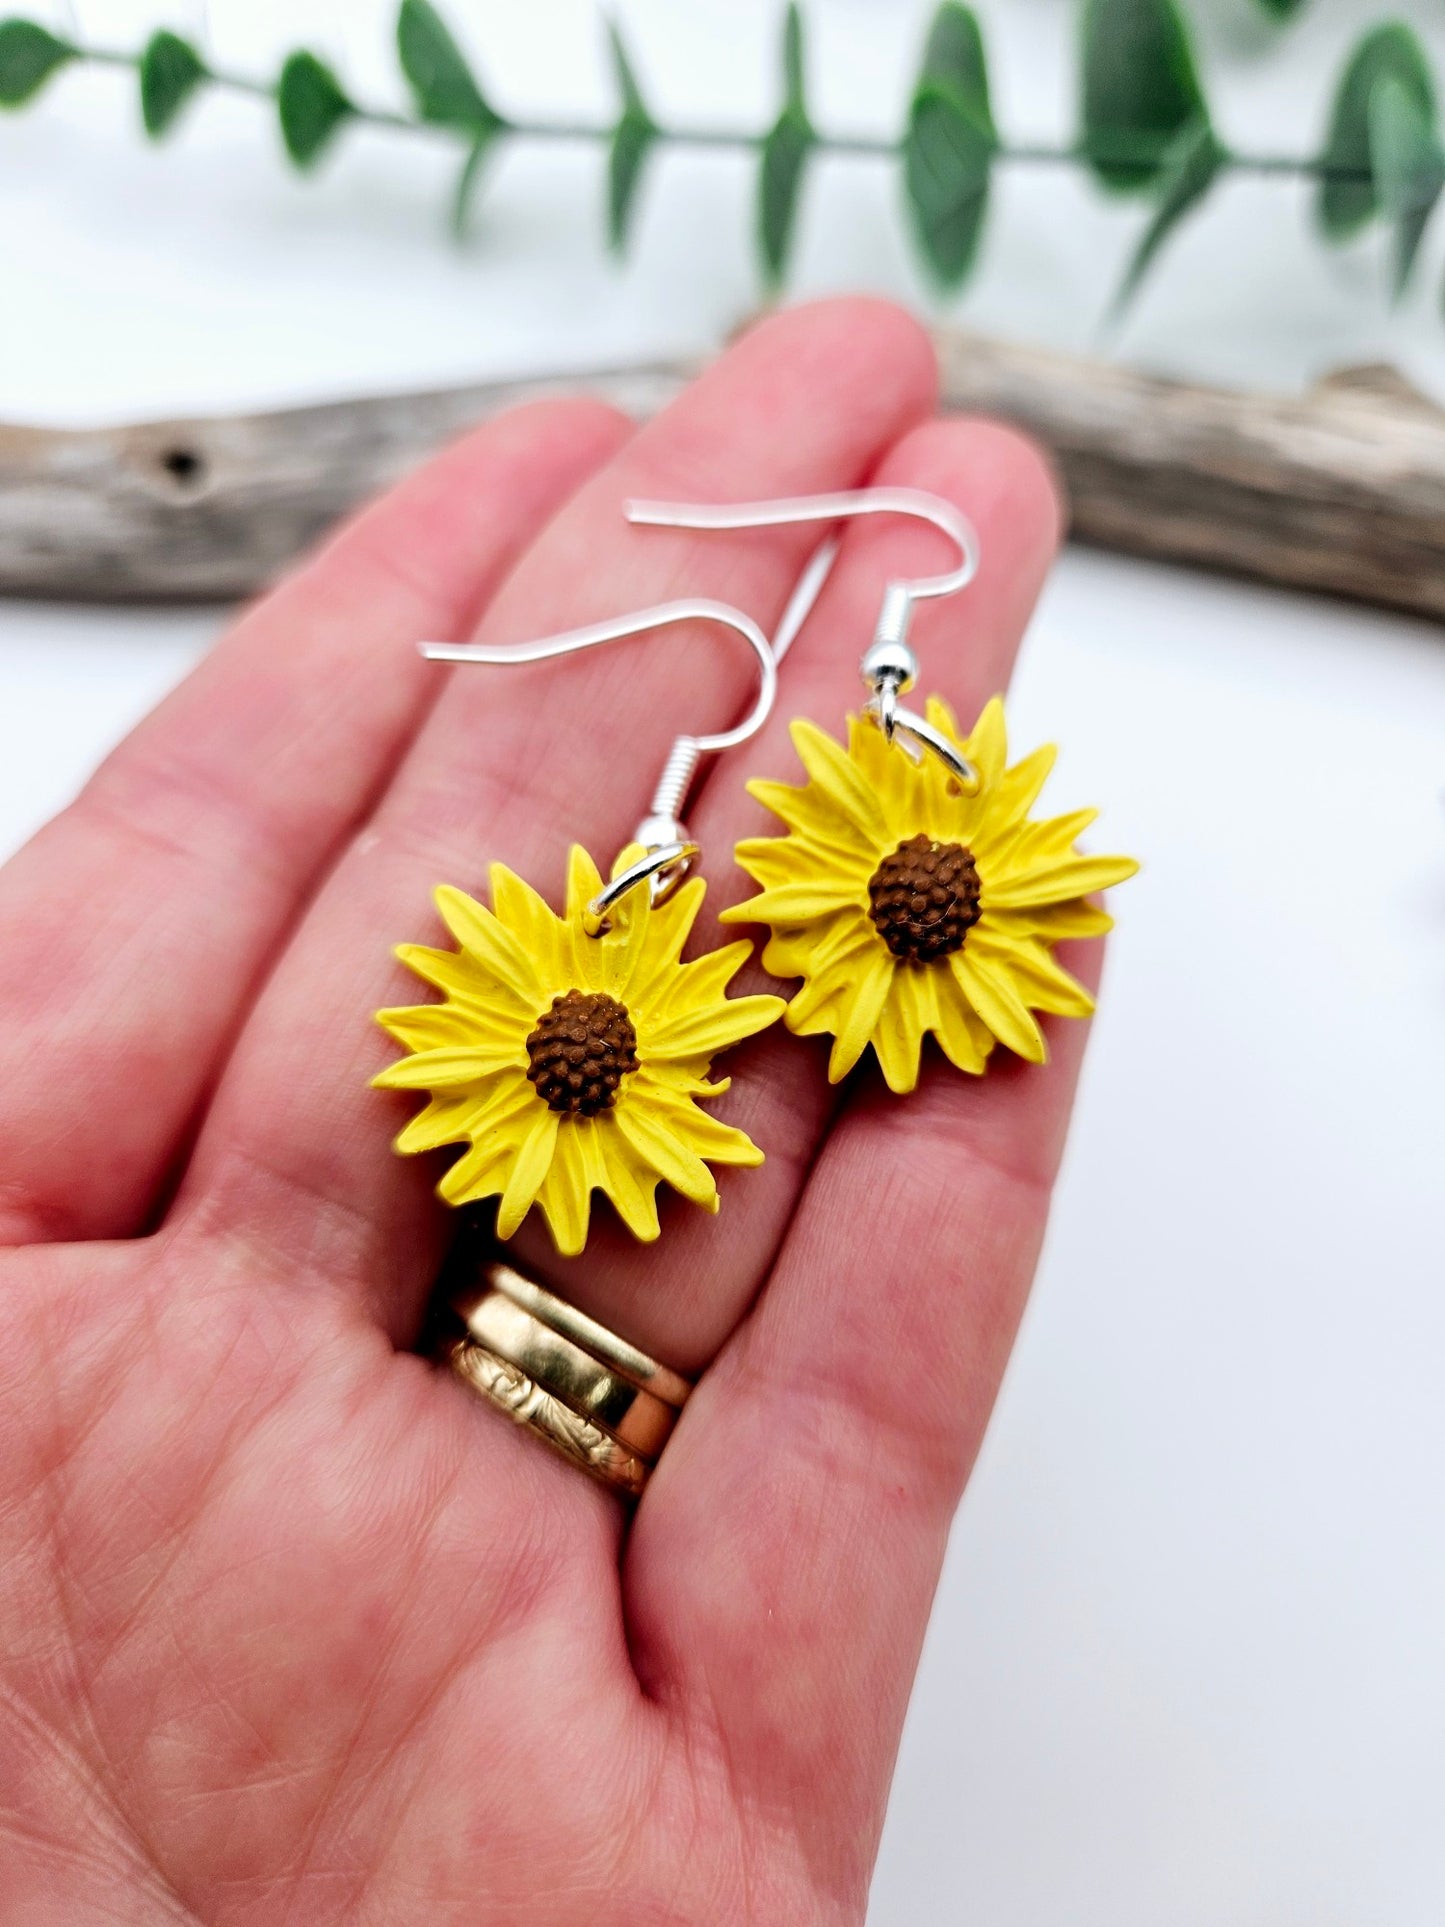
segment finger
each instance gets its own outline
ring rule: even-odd
[[[935,1060],[910,1100],[891,1098],[874,1075],[852,1081],[820,1152],[764,1298],[704,1381],[651,1489],[631,1542],[626,1581],[635,1647],[646,1682],[712,1721],[736,1766],[766,1782],[764,1797],[799,1813],[832,1789],[842,1830],[826,1847],[863,1879],[942,1538],[1021,1300],[1083,1031],[1067,1025],[1045,1075],[1011,1065],[976,1081]],[[953,604],[921,604],[914,623],[924,691],[944,695],[967,720],[1002,686],[1057,542],[1062,518],[1051,478],[1034,449],[1009,431],[987,423],[937,423],[915,432],[881,469],[878,480],[929,489],[959,504],[979,528],[983,561],[977,582]],[[838,596],[855,580],[845,653],[818,632],[834,613],[823,603],[788,664],[800,697],[787,705],[840,731],[842,710],[858,705],[857,657],[872,635],[882,581],[937,571],[939,538],[891,519],[862,525],[851,543],[859,578],[838,567]],[[800,772],[781,717],[761,758],[766,776],[797,782]],[[730,800],[730,827],[748,835],[778,828],[757,805]],[[814,1093],[825,1090],[825,1055],[784,1036],[773,1047],[804,1057]],[[1000,1174],[1033,1157],[1038,1181],[1014,1185]],[[947,1443],[912,1464],[914,1423],[924,1446]],[[982,1361],[976,1319],[993,1349]]]
[[[525,1227],[517,1246],[524,1263],[550,1277],[560,1292],[685,1371],[697,1370],[711,1358],[744,1313],[769,1266],[837,1097],[826,1078],[827,1052],[776,1027],[726,1057],[732,1088],[715,1109],[765,1149],[762,1168],[723,1176],[723,1212],[713,1221],[681,1203],[667,1214],[661,1241],[641,1248],[619,1226],[599,1226],[581,1260],[560,1261],[541,1227]],[[934,492],[964,508],[978,528],[983,561],[976,581],[953,603],[920,604],[913,629],[928,688],[946,696],[969,718],[1007,682],[1020,637],[1058,545],[1059,515],[1051,479],[1034,445],[996,423],[974,420],[933,420],[904,435],[867,479]],[[692,821],[718,875],[738,838],[779,828],[743,786],[752,775],[795,783],[802,776],[788,732],[793,717],[809,716],[837,735],[862,698],[857,661],[871,639],[887,581],[936,573],[951,560],[945,538],[902,518],[880,517],[851,525],[824,593],[785,661],[777,710],[759,739],[722,761],[704,791]],[[742,991],[789,990],[754,968],[737,986]],[[723,878],[717,908],[748,891],[737,872]],[[738,932],[710,926],[702,941],[727,941]],[[742,546],[749,537],[701,537]]]
[[[143,1226],[236,1024],[238,1011],[337,843],[368,803],[436,691],[410,645],[419,632],[460,633],[531,535],[628,431],[620,416],[589,402],[566,402],[518,411],[470,434],[356,519],[312,561],[251,612],[178,690],[118,748],[75,803],[0,873],[0,1143],[0,1242],[127,1235]]]
[[[397,1161],[388,1140],[418,1103],[367,1090],[368,1078],[396,1056],[369,1021],[377,1005],[419,1002],[418,986],[388,963],[390,943],[439,936],[430,894],[444,880],[477,892],[492,859],[504,860],[558,903],[568,843],[584,841],[605,866],[630,836],[675,734],[717,727],[739,714],[757,674],[745,650],[712,629],[646,637],[533,670],[460,668],[366,830],[340,865],[250,1025],[195,1161],[183,1209],[203,1203],[203,1221],[265,1239],[287,1263],[337,1275],[399,1335],[409,1334],[440,1256],[444,1217],[430,1195],[445,1160]],[[620,510],[629,495],[755,495],[847,486],[868,472],[881,450],[932,404],[933,361],[925,335],[899,309],[873,301],[836,301],[775,316],[742,340],[580,493],[521,564],[481,626],[490,641],[517,641],[653,604],[683,592],[723,597],[768,624],[783,604],[809,543],[808,531],[779,531],[743,545],[717,545],[700,535],[628,528]]]
[[[701,1385],[654,1481],[633,1538],[626,1577],[633,1645],[645,1684],[707,1727],[739,1784],[845,1884],[862,1893],[874,1856],[892,1765],[951,1520],[995,1398],[1036,1262],[1087,1028],[1076,1020],[1045,1020],[1053,1056],[1042,1068],[1012,1061],[972,1080],[934,1058],[912,1097],[899,1101],[871,1075],[834,1126],[759,1308]],[[1093,982],[1098,960],[1076,945],[1068,966]]]

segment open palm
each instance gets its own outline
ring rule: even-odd
[[[747,662],[708,630],[643,639],[549,669],[441,672],[415,655],[421,635],[521,639],[687,593],[716,595],[774,622],[812,539],[807,530],[713,537],[628,529],[624,496],[757,497],[889,482],[934,490],[963,504],[983,533],[983,572],[960,603],[919,613],[929,681],[966,719],[1003,680],[1058,533],[1049,478],[1028,446],[991,424],[932,422],[933,360],[917,327],[887,305],[847,300],[770,319],[644,430],[577,399],[533,406],[481,427],[373,507],[254,610],[0,878],[0,1916],[8,1923],[152,1922],[841,1922],[861,1919],[897,1739],[950,1519],[986,1420],[1034,1265],[1084,1027],[1053,1026],[1053,1061],[967,1079],[935,1059],[907,1101],[866,1075],[830,1093],[820,1052],[775,1029],[726,1061],[734,1087],[717,1108],[767,1151],[763,1170],[724,1175],[717,1219],[673,1199],[648,1249],[600,1218],[585,1256],[563,1264],[528,1223],[516,1249],[564,1295],[681,1370],[706,1373],[635,1516],[410,1351],[449,1235],[430,1171],[389,1151],[407,1103],[367,1085],[392,1052],[370,1013],[410,997],[390,944],[436,938],[432,886],[474,887],[500,858],[557,900],[571,838],[607,857],[626,840],[673,734],[724,725],[746,700]],[[885,576],[937,568],[937,537],[893,524],[855,531],[786,668],[780,712],[762,738],[715,770],[691,813],[717,910],[743,893],[730,845],[766,827],[744,775],[794,776],[787,716],[842,717]]]

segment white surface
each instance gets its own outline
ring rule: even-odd
[[[902,1758],[874,1899],[873,1927],[1434,1927],[1445,1914],[1445,1435],[1440,1094],[1445,1087],[1445,646],[1423,625],[1081,553],[1059,568],[1029,642],[1015,702],[1019,738],[1063,741],[1058,803],[1103,802],[1111,845],[1140,851],[1148,868],[1127,891],[1082,1107],[1039,1288],[950,1556]],[[0,417],[79,421],[616,359],[711,342],[751,306],[746,173],[732,161],[670,157],[649,186],[635,264],[619,275],[599,249],[595,156],[520,150],[502,159],[473,245],[458,254],[438,236],[441,158],[374,134],[351,141],[313,184],[291,181],[249,104],[206,102],[172,148],[143,150],[115,78],[74,75],[39,110],[0,125]],[[1373,248],[1327,257],[1304,235],[1297,189],[1241,183],[1178,241],[1121,340],[1135,358],[1249,384],[1290,384],[1331,363],[1389,353],[1445,393],[1437,236],[1417,295],[1388,318]],[[18,842],[213,636],[215,616],[0,606],[0,849]],[[1004,183],[970,322],[1087,344],[1139,212],[1102,204],[1067,174],[1018,173]],[[1309,145],[1359,9],[1323,0],[1270,58],[1248,0],[1218,4],[1205,33],[1224,126],[1261,146]],[[771,101],[776,10],[761,0],[625,8],[645,84],[668,112],[757,118]],[[506,10],[458,0],[503,105],[599,107],[604,99],[594,14],[584,0]],[[817,116],[836,127],[895,125],[926,6],[813,0]],[[880,286],[918,299],[885,178],[870,165],[834,163],[811,186],[799,287]],[[1020,133],[1064,126],[1073,23],[1061,0],[1012,0],[988,10],[1001,121]],[[299,33],[381,92],[389,82],[377,7],[211,4],[219,54],[241,65]],[[143,7],[81,3],[94,37],[122,40],[150,18]],[[1445,19],[1424,2],[1405,10],[1445,55]]]

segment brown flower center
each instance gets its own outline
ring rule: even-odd
[[[958,950],[981,914],[979,873],[971,853],[959,843],[938,843],[920,832],[883,858],[869,880],[870,917],[892,954],[899,959],[926,963]]]
[[[551,1110],[590,1117],[613,1105],[623,1077],[638,1067],[636,1031],[625,1007],[607,993],[588,993],[573,989],[555,998],[526,1040],[529,1060],[528,1079]]]

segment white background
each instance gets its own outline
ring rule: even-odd
[[[1030,636],[1016,696],[1017,739],[1064,743],[1057,804],[1104,803],[1109,845],[1140,851],[1148,867],[1127,892],[1080,1114],[1037,1295],[953,1544],[900,1764],[871,1916],[875,1927],[962,1922],[1004,1927],[1432,1927],[1445,1917],[1445,1327],[1441,1098],[1445,1085],[1445,642],[1431,626],[1076,551],[1061,563]],[[423,384],[707,348],[753,306],[747,169],[732,158],[664,156],[648,184],[633,262],[619,272],[601,250],[596,154],[518,147],[497,161],[472,241],[458,251],[441,232],[452,161],[442,146],[356,131],[312,183],[288,176],[261,107],[210,97],[167,148],[144,148],[124,76],[69,74],[36,110],[0,123],[0,418],[73,423]],[[1241,180],[1177,239],[1111,353],[1246,386],[1295,386],[1332,364],[1389,355],[1445,396],[1440,235],[1415,295],[1389,316],[1376,246],[1328,256],[1309,239],[1302,188]],[[0,850],[18,842],[217,633],[218,613],[95,610],[0,603]],[[983,274],[957,311],[969,324],[1086,348],[1139,218],[1061,170],[1016,169],[1001,180]],[[1202,8],[1204,52],[1225,134],[1262,149],[1308,148],[1318,135],[1334,69],[1368,9],[1316,0],[1302,25],[1276,36],[1246,0]],[[646,1],[624,10],[642,80],[663,116],[761,121],[775,102],[777,9],[765,0]],[[598,18],[586,0],[503,8],[451,0],[504,110],[605,110]],[[897,127],[927,8],[878,0],[811,0],[815,116],[833,129]],[[891,178],[876,162],[834,161],[810,182],[795,288],[877,287],[926,303],[902,241]],[[383,8],[334,0],[212,0],[215,58],[267,72],[276,48],[303,36],[379,99],[395,89]],[[999,121],[1018,137],[1067,128],[1076,20],[1065,0],[986,3]],[[126,44],[158,18],[148,7],[81,0],[91,37]],[[1445,71],[1445,13],[1422,2],[1414,17]]]

